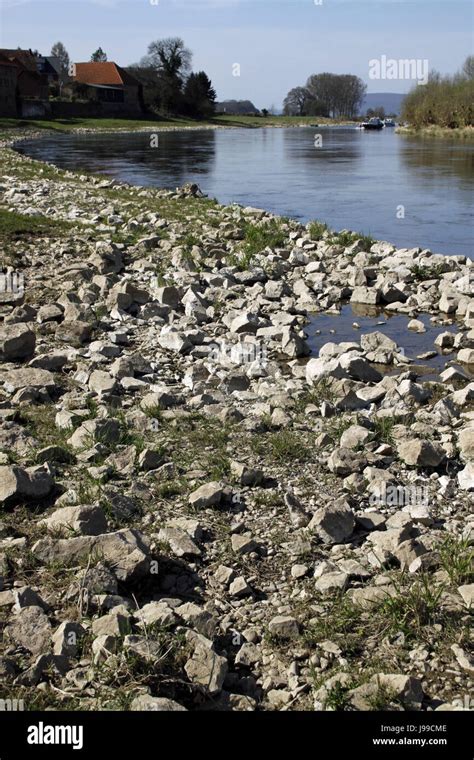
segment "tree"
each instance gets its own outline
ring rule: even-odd
[[[70,57],[65,47],[62,42],[59,41],[53,45],[51,49],[51,56],[56,57],[59,61],[59,65],[60,69],[58,73],[59,94],[61,95],[63,87],[69,80],[70,68]]]
[[[92,55],[91,58],[91,62],[96,62],[100,63],[107,62],[107,55],[100,46]]]
[[[67,75],[70,65],[70,58],[68,53],[64,45],[59,41],[53,45],[51,49],[51,56],[58,58],[61,70],[63,72]]]
[[[168,38],[152,42],[149,46],[148,53],[146,57],[147,63],[157,70],[163,77],[180,80],[182,83],[191,70],[192,54],[190,50],[186,48],[183,39],[177,38]]]
[[[180,37],[157,40],[149,44],[147,55],[140,61],[140,67],[150,69],[155,72],[159,95],[159,101],[155,104],[166,112],[178,112],[183,106],[183,89],[184,83],[191,70],[192,54]]]
[[[308,111],[308,106],[311,99],[310,93],[306,87],[296,87],[289,91],[284,101],[283,105],[284,115],[299,116],[307,115]]]
[[[327,114],[336,118],[355,118],[366,92],[366,85],[359,77],[352,75],[336,75],[328,72],[310,76],[307,82],[306,87],[312,99],[327,111]]]
[[[367,109],[366,116],[368,119],[376,117],[380,118],[382,120],[386,118],[386,115],[385,110],[383,106],[379,106],[381,107],[371,108]]]
[[[462,72],[467,79],[474,79],[474,55],[469,55],[466,59],[463,65]]]
[[[211,81],[203,70],[197,73],[191,73],[186,82],[184,90],[184,97],[185,109],[188,114],[195,117],[204,117],[209,116],[214,113],[216,97],[216,92],[212,85]]]

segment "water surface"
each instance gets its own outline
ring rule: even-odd
[[[192,181],[199,183],[204,192],[223,203],[238,202],[307,221],[317,219],[325,221],[334,229],[353,229],[402,247],[422,246],[439,253],[473,255],[474,228],[472,218],[474,163],[474,144],[460,141],[414,138],[395,134],[393,129],[371,132],[350,128],[313,128],[202,130],[159,133],[159,147],[151,148],[150,133],[58,135],[21,143],[17,150],[62,167],[102,173],[134,184],[170,188]],[[315,147],[315,138],[321,135],[322,147]]]

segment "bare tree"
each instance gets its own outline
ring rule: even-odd
[[[462,71],[465,77],[469,79],[474,79],[474,55],[469,55],[466,59],[463,65]]]
[[[285,99],[283,104],[284,114],[294,116],[301,116],[306,115],[309,102],[311,98],[309,91],[304,87],[296,87],[290,90]]]
[[[154,41],[150,44],[148,50],[148,54],[145,58],[145,62],[152,66],[162,75],[168,78],[180,80],[182,83],[191,70],[192,53],[185,45],[181,38],[177,37]]]
[[[59,60],[60,70],[58,73],[59,83],[59,92],[61,95],[63,86],[69,79],[70,57],[65,47],[62,42],[59,41],[53,45],[51,49],[51,56],[56,58]]]

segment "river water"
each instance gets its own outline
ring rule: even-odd
[[[395,134],[393,128],[374,133],[347,127],[280,129],[246,129],[174,131],[158,133],[158,147],[151,147],[150,133],[57,135],[19,143],[19,151],[62,167],[101,173],[138,185],[174,188],[189,181],[197,182],[205,193],[223,203],[236,202],[261,208],[306,222],[313,219],[325,221],[334,229],[351,229],[405,247],[421,246],[438,253],[474,256],[474,229],[472,216],[474,176],[474,144],[457,140],[409,137]]]

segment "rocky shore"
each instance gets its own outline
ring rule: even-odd
[[[318,222],[305,226],[258,209],[219,205],[188,185],[174,192],[130,186],[106,178],[63,171],[16,154],[6,139],[0,145],[0,215],[4,265],[0,305],[0,698],[24,700],[25,709],[148,710],[450,710],[471,708],[474,665],[469,653],[469,621],[474,599],[472,561],[474,466],[474,262],[415,248],[408,250],[346,232],[334,233]],[[456,362],[428,382],[398,344],[379,331],[356,333],[354,342],[324,344],[317,356],[311,355],[305,330],[311,314],[338,309],[346,302],[371,305],[411,317],[410,329],[422,330],[418,315],[428,313],[438,324],[457,322],[436,339],[439,349],[455,350]]]

